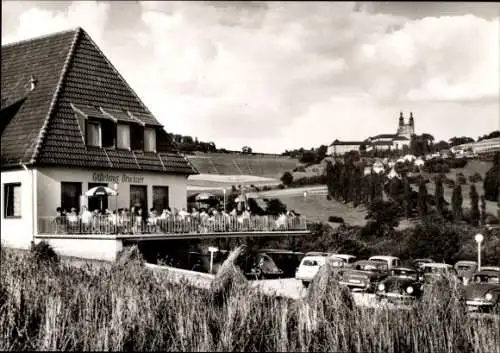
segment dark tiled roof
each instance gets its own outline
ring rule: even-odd
[[[371,145],[376,146],[392,146],[392,141],[375,141],[377,142],[372,142]]]
[[[393,138],[397,136],[397,134],[381,134],[371,137],[371,139],[388,138]]]
[[[393,140],[400,141],[408,141],[409,139],[407,137],[403,136],[397,136],[393,138]]]
[[[366,142],[356,141],[341,141],[335,140],[331,145],[331,146],[340,145],[364,145],[365,143]]]
[[[124,169],[189,174],[198,173],[186,158],[176,153],[166,133],[160,124],[90,38],[82,28],[73,30],[8,45],[2,47],[2,74],[1,78],[2,98],[2,106],[26,96],[26,100],[4,129],[2,135],[1,154],[2,168],[17,166],[21,163],[41,165],[57,165],[70,167],[91,168]],[[98,118],[105,118],[115,121],[120,120],[134,123],[140,120],[143,124],[157,127],[157,153],[134,152],[121,150],[89,147],[85,145],[74,107],[84,115],[94,115]],[[30,91],[30,79],[33,74],[37,81],[36,89]]]

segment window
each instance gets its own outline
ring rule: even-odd
[[[124,149],[130,149],[130,129],[129,125],[122,124],[118,124],[117,129],[117,148]]]
[[[88,200],[88,208],[90,211],[99,210],[106,210],[108,207],[108,197],[89,197]],[[98,186],[103,186],[108,187],[108,183],[88,183],[88,190]]]
[[[91,146],[100,147],[101,145],[101,127],[99,122],[94,122],[88,121],[87,124],[87,145]]]
[[[12,183],[10,184],[4,184],[4,218],[11,217],[21,217],[21,183]]]
[[[71,212],[71,208],[75,208],[79,213],[80,205],[80,197],[82,194],[82,182],[61,182],[61,208],[67,212]],[[57,210],[53,210],[54,212]]]
[[[145,128],[144,131],[144,150],[150,152],[156,152],[156,131],[152,128]]]
[[[143,150],[144,146],[144,127],[139,125],[134,124],[130,126],[131,145],[131,149],[134,150]]]
[[[148,205],[147,200],[147,186],[143,185],[130,185],[130,207],[140,207],[144,209],[147,209]]]
[[[153,186],[153,208],[159,213],[160,213],[169,206],[169,190],[168,186]]]
[[[103,120],[100,122],[101,132],[101,143],[102,147],[112,147],[114,148],[116,146],[117,128],[116,124],[113,121],[109,120]]]

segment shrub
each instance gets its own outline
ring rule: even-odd
[[[342,217],[334,216],[329,216],[328,220],[329,222],[338,223],[344,223],[344,219]]]
[[[31,247],[31,254],[34,260],[38,263],[43,263],[50,264],[59,263],[59,257],[50,244],[44,241],[42,241],[37,244]]]
[[[486,200],[495,202],[498,201],[500,190],[500,152],[495,154],[493,166],[487,172],[484,179],[483,186]]]
[[[495,225],[499,224],[499,222],[498,218],[491,214],[486,214],[486,221],[485,219],[486,224]]]
[[[455,181],[453,179],[445,178],[444,178],[443,182],[446,186],[450,188],[454,188],[455,186]]]
[[[464,185],[467,184],[467,180],[463,173],[457,173],[456,176],[456,182],[460,184],[460,185]]]
[[[483,179],[480,173],[479,172],[475,172],[473,175],[469,175],[469,182],[471,183],[475,183],[483,181]]]
[[[299,166],[295,168],[294,167],[293,172],[306,172],[306,170],[304,166]]]
[[[293,176],[290,172],[286,171],[282,176],[280,179],[284,185],[289,186],[293,181]]]
[[[446,164],[447,164],[449,168],[454,169],[460,168],[464,168],[467,164],[468,163],[467,159],[463,158],[450,158],[446,160]]]
[[[281,184],[280,184],[276,187],[281,190],[284,189],[285,189],[285,185]]]
[[[266,201],[265,201],[267,205],[266,206],[266,214],[274,216],[278,216],[283,213],[286,213],[287,209],[286,205],[283,204],[280,199],[274,198],[271,199]]]

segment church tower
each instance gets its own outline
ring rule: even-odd
[[[398,125],[397,136],[405,137],[409,139],[411,139],[411,135],[414,134],[414,121],[412,113],[410,113],[410,115],[409,124],[405,123],[403,114],[404,113],[400,112],[399,123]]]
[[[415,127],[413,114],[414,113],[410,112],[409,125],[410,134],[413,135],[415,134]]]

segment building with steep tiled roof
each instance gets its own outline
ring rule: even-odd
[[[17,246],[26,247],[37,232],[39,218],[55,215],[57,206],[67,210],[85,205],[91,208],[129,208],[136,203],[145,209],[185,208],[187,176],[198,173],[186,158],[177,153],[163,127],[84,30],[79,28],[2,46],[1,73],[1,114],[2,240]],[[118,189],[118,196],[105,201],[104,205],[84,196],[87,190],[99,184]]]
[[[409,123],[405,123],[402,111],[400,114],[397,132],[394,134],[381,134],[370,137],[363,141],[343,141],[335,140],[328,148],[328,155],[340,155],[352,151],[359,151],[362,147],[366,148],[366,151],[379,150],[402,150],[409,147],[411,139],[411,136],[415,134],[414,118],[412,113],[410,113]]]

